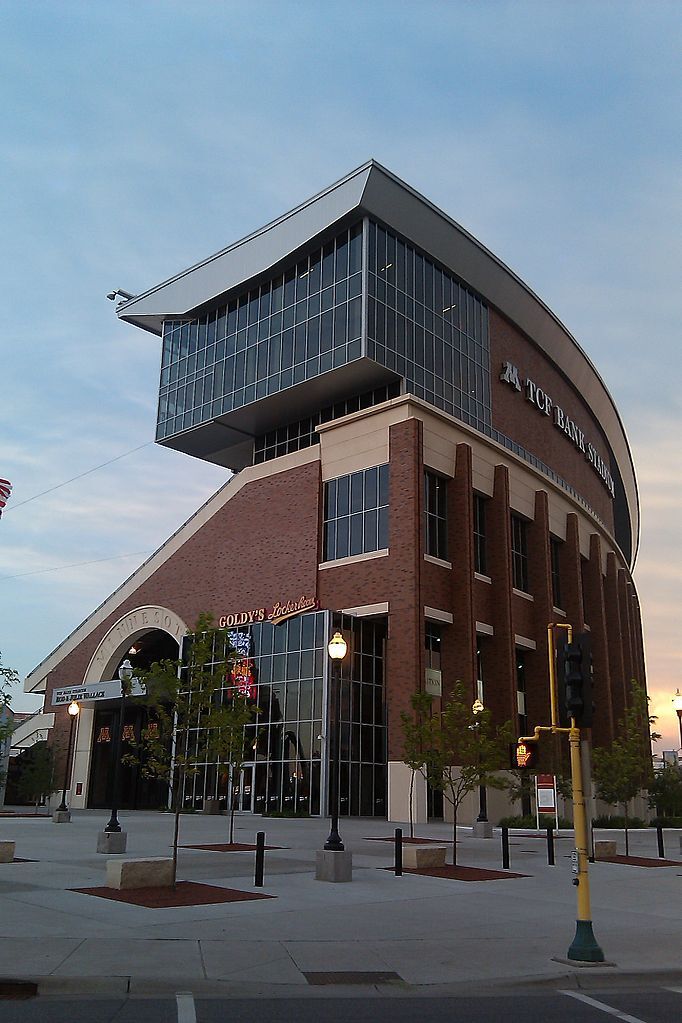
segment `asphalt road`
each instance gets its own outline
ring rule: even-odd
[[[541,1023],[602,1023],[615,1019],[628,1023],[678,1023],[682,1018],[682,988],[609,988],[605,990],[540,992],[519,990],[487,996],[427,997],[414,998],[403,994],[386,997],[372,993],[370,997],[301,998],[253,999],[194,998],[189,994],[178,993],[175,998],[56,998],[40,997],[25,1001],[5,1000],[0,1002],[1,1023],[177,1023],[316,1023],[412,1023],[417,1020],[429,1023],[496,1023],[510,1019]]]

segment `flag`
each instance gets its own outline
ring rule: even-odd
[[[10,496],[12,488],[12,484],[6,479],[0,479],[0,517],[2,516],[2,512]]]

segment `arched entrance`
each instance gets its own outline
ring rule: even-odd
[[[144,670],[157,660],[178,658],[182,639],[188,630],[182,619],[169,609],[158,606],[143,606],[130,611],[116,622],[101,640],[93,654],[84,677],[86,684],[116,679],[120,664],[128,657],[136,669]],[[113,773],[120,704],[118,700],[96,702],[83,708],[80,717],[74,765],[74,788],[72,805],[106,809],[111,805]],[[138,767],[123,764],[121,771],[120,808],[125,809],[149,809],[164,806],[167,800],[166,786],[142,777]],[[140,732],[148,723],[148,709],[142,700],[132,698],[126,702],[123,736],[123,754],[127,743],[139,739]]]

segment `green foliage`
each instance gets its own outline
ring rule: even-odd
[[[646,822],[637,817],[628,817],[627,819],[622,815],[601,815],[593,818],[592,825],[594,828],[617,829],[622,829],[626,827],[633,829],[640,829],[648,827]]]
[[[649,786],[649,806],[655,808],[662,817],[682,817],[682,770],[674,764],[666,764],[655,775]]]
[[[653,772],[651,756],[651,741],[660,738],[658,734],[650,731],[655,719],[649,715],[648,698],[643,687],[633,680],[630,703],[623,718],[618,722],[617,737],[608,749],[593,749],[593,774],[597,796],[612,806],[622,805],[625,822],[626,856],[629,852],[628,831],[628,803],[653,782]]]
[[[493,726],[490,710],[484,710],[477,715],[473,713],[469,692],[461,681],[456,681],[450,697],[443,702],[440,713],[433,713],[432,697],[425,693],[415,693],[411,700],[414,715],[403,712],[401,718],[403,729],[403,760],[410,766],[414,765],[433,788],[440,791],[453,808],[453,862],[456,862],[456,831],[458,810],[465,797],[481,785],[496,788],[505,788],[508,782],[494,773],[505,767],[512,728],[508,722],[502,728]]]
[[[508,816],[500,819],[499,824],[500,827],[504,826],[512,828],[537,830],[537,822],[534,815],[528,815],[524,816]],[[556,820],[554,815],[540,814],[539,821],[540,830],[549,827],[556,827]],[[564,829],[568,829],[572,828],[572,822],[566,818],[559,817],[559,828]]]
[[[655,827],[660,824],[663,827],[669,828],[682,829],[682,816],[674,816],[670,817],[654,817],[648,826]]]
[[[197,774],[205,763],[215,757],[239,772],[245,759],[244,726],[253,720],[257,710],[235,691],[224,703],[226,663],[236,654],[229,642],[227,631],[216,629],[211,615],[201,614],[194,632],[186,641],[189,662],[185,665],[179,660],[166,659],[152,664],[148,671],[135,673],[146,688],[151,721],[137,743],[131,743],[132,751],[123,758],[124,762],[139,764],[142,776],[166,781],[171,790],[175,822],[173,857],[177,863],[177,841],[182,794],[187,779]]]
[[[38,804],[43,797],[47,797],[59,787],[55,784],[54,773],[55,767],[53,753],[46,741],[40,741],[23,753],[20,758],[19,773],[16,786],[19,796],[28,803]]]
[[[3,665],[0,651],[0,751],[14,729],[11,712],[11,706],[12,698],[11,689],[19,683],[19,676],[16,670],[7,666]]]

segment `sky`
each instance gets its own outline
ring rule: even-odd
[[[232,2],[1,0],[0,16],[0,259],[2,263],[0,474],[15,485],[0,525],[0,647],[3,663],[26,675],[226,479],[225,470],[153,444],[160,355],[159,339],[118,321],[106,294],[117,287],[137,294],[263,225],[373,157],[429,198],[507,263],[565,323],[601,372],[623,417],[637,466],[642,512],[641,546],[634,574],[643,609],[650,695],[664,750],[680,742],[671,700],[682,679],[682,484],[680,370],[682,207],[680,191],[682,6],[677,1],[435,0],[295,0]],[[15,710],[37,709],[38,698],[16,693]]]

